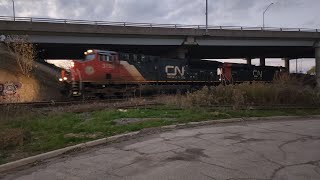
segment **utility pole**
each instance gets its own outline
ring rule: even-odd
[[[13,6],[13,12],[14,22],[15,20],[15,7],[14,0],[12,0]]]
[[[265,14],[267,10],[268,10],[270,6],[274,4],[275,3],[270,3],[268,7],[267,7],[263,13],[263,29],[265,26]]]
[[[208,0],[206,0],[206,34],[208,34]]]

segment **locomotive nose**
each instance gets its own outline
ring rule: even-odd
[[[61,71],[61,77],[59,79],[60,82],[67,81],[71,79],[69,78],[70,74],[64,69],[62,70]]]

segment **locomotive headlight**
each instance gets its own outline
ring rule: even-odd
[[[62,79],[66,81],[66,80],[69,78],[65,77]]]
[[[222,68],[217,68],[217,75],[222,75],[223,73]]]
[[[64,80],[61,78],[59,78],[59,81],[62,82]]]
[[[73,69],[74,65],[75,65],[73,61],[71,62],[71,66]]]
[[[93,53],[93,50],[87,50],[87,53]]]

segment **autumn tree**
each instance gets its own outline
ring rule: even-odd
[[[28,36],[24,35],[10,35],[5,38],[4,42],[7,46],[10,54],[14,57],[15,57],[17,64],[22,74],[26,76],[30,76],[30,73],[33,67],[34,60],[35,56],[35,49],[32,43],[29,41]]]

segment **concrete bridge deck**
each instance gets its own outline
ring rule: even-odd
[[[316,58],[318,81],[320,85],[320,29],[292,28],[274,28],[222,26],[209,26],[208,32],[203,25],[158,24],[96,21],[58,19],[18,17],[14,18],[1,16],[0,19],[0,34],[8,35],[13,34],[25,34],[29,36],[32,43],[36,43],[42,58],[80,58],[85,50],[91,48],[107,49],[117,51],[121,51],[178,58],[247,58],[249,63],[251,58],[261,58],[260,65],[265,65],[265,58],[285,58],[286,60],[298,58]]]

